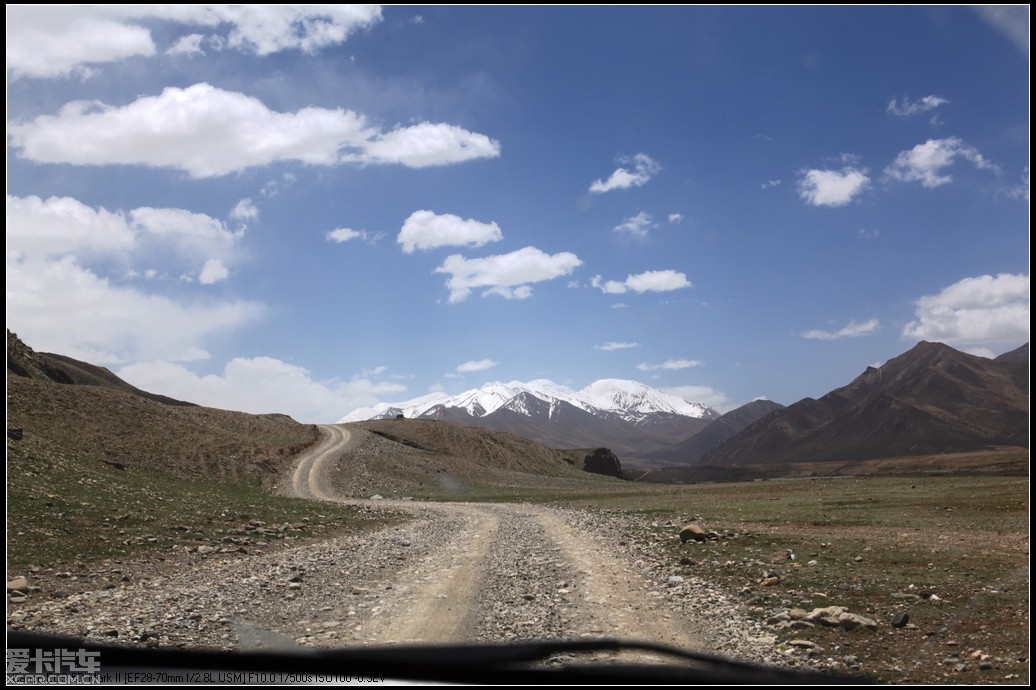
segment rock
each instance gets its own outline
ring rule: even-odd
[[[699,542],[703,542],[707,540],[707,532],[698,525],[694,523],[689,523],[683,527],[679,534],[682,543],[692,540]]]
[[[788,611],[789,617],[793,620],[802,620],[806,618],[809,614],[804,609],[798,608],[793,608]]]
[[[891,622],[892,627],[897,628],[902,628],[906,626],[909,622],[909,613],[905,611],[900,611],[895,614],[892,619]]]
[[[800,639],[794,639],[788,642],[788,644],[793,647],[808,649],[816,648],[816,643],[808,640]]]
[[[8,597],[8,603],[26,603],[26,596],[19,596],[13,595]]]
[[[7,581],[7,591],[10,592],[14,590],[22,591],[23,592],[27,590],[29,586],[28,580],[24,576],[20,576]]]
[[[678,585],[684,581],[683,577],[675,575],[667,577],[667,585],[672,586]]]
[[[852,630],[860,626],[866,627],[870,629],[876,629],[878,626],[877,622],[873,620],[860,615],[847,612],[838,615],[838,625],[848,630]]]
[[[370,500],[383,500],[383,496],[379,494],[375,494],[370,497]]]

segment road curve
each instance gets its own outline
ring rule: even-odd
[[[338,501],[324,489],[329,485],[326,476],[328,462],[344,451],[351,439],[350,432],[338,425],[318,425],[324,437],[318,445],[301,456],[293,473],[289,490],[291,494],[297,497],[327,501]]]

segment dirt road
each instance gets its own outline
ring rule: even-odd
[[[411,511],[417,519],[390,539],[408,550],[391,574],[391,582],[379,581],[378,603],[363,611],[353,608],[364,643],[429,642],[605,636],[660,642],[690,649],[713,649],[715,640],[706,639],[703,622],[688,617],[666,597],[664,587],[643,577],[644,563],[637,564],[594,531],[585,514],[574,520],[572,512],[529,504],[427,503],[376,500],[376,504]],[[329,462],[349,462],[349,434],[339,427],[325,426],[326,441],[299,462],[291,484],[297,496],[356,503],[333,497],[325,478]],[[356,590],[365,595],[371,590],[362,584]]]

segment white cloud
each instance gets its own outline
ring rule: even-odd
[[[670,224],[676,224],[681,222],[684,220],[684,216],[682,214],[673,212],[675,213],[669,213],[667,219]]]
[[[782,179],[771,179],[760,184],[762,189],[772,188],[778,186],[782,183]]]
[[[928,95],[917,101],[911,101],[907,96],[900,99],[892,98],[887,105],[887,112],[891,113],[898,116],[908,116],[928,112],[942,105],[949,103],[949,99],[934,95]]]
[[[491,359],[483,359],[481,360],[474,360],[462,363],[456,367],[456,372],[461,373],[469,373],[488,370],[499,365],[499,363]]]
[[[848,337],[858,337],[868,335],[879,329],[879,319],[873,318],[865,322],[859,323],[852,321],[846,326],[835,331],[826,331],[817,329],[808,331],[801,334],[803,338],[809,339],[830,340],[835,340]]]
[[[39,6],[34,8],[14,5],[7,8],[6,25],[7,53],[7,71],[10,78],[31,77],[52,78],[72,75],[89,76],[88,64],[111,62],[138,56],[152,56],[156,50],[149,31],[143,27],[127,25],[101,18],[79,17],[80,11],[62,6]]]
[[[633,342],[617,342],[611,341],[601,345],[595,345],[594,348],[603,351],[612,351],[639,347],[639,343]]]
[[[229,272],[221,259],[216,258],[206,261],[199,275],[199,284],[207,285],[222,281],[229,277]]]
[[[675,387],[663,388],[664,392],[676,395],[686,400],[693,402],[698,402],[714,408],[722,410],[727,407],[729,400],[726,395],[709,387],[688,385]]]
[[[181,169],[196,178],[218,176],[280,161],[329,166],[344,163],[397,163],[411,167],[446,164],[499,155],[499,145],[486,137],[451,125],[424,123],[385,134],[370,126],[362,115],[346,110],[309,107],[290,114],[272,111],[257,99],[202,83],[185,88],[167,87],[160,95],[141,97],[122,108],[97,102],[77,101],[66,104],[56,116],[41,116],[30,122],[8,125],[9,143],[23,157],[35,162],[86,165],[130,164]]]
[[[149,57],[157,52],[149,29],[141,24],[161,21],[193,27],[201,26],[215,30],[227,29],[226,33],[192,34],[179,37],[167,52],[173,54],[199,54],[204,37],[214,45],[264,55],[290,49],[312,53],[322,48],[342,43],[356,30],[370,27],[381,20],[381,12],[378,6],[349,5],[12,5],[7,8],[7,68],[10,76],[48,78],[91,75],[91,66],[136,57]]]
[[[414,126],[399,128],[387,133],[380,134],[364,145],[361,153],[344,159],[367,163],[397,163],[413,168],[420,168],[453,164],[481,158],[494,158],[500,155],[500,143],[485,135],[471,132],[460,127],[443,123],[424,122]]]
[[[648,213],[642,211],[635,215],[626,219],[612,230],[619,232],[627,232],[635,236],[646,237],[650,229],[657,226],[656,224]]]
[[[642,363],[637,365],[637,369],[643,371],[668,370],[677,370],[699,366],[701,362],[697,360],[679,359],[671,359],[661,363]]]
[[[630,275],[622,282],[613,280],[603,281],[600,276],[594,276],[591,280],[591,285],[607,294],[621,294],[631,291],[641,294],[645,292],[664,292],[693,286],[684,273],[666,269],[668,270],[648,271],[640,274]]]
[[[364,236],[364,233],[360,231],[356,231],[349,228],[339,228],[326,233],[326,240],[338,243],[343,243],[353,239],[359,238]]]
[[[444,214],[440,215],[428,210],[414,211],[406,220],[397,237],[397,243],[402,244],[404,253],[412,253],[416,250],[428,250],[448,246],[461,246],[478,247],[501,240],[503,236],[499,227],[495,222],[485,223],[471,219],[465,220],[453,214]]]
[[[202,44],[206,37],[201,34],[190,34],[181,37],[169,48],[165,51],[167,55],[182,55],[190,57],[204,54]]]
[[[101,208],[94,209],[71,197],[51,197],[46,200],[33,196],[21,198],[8,195],[6,199],[6,235],[8,252],[15,251],[40,256],[55,256],[69,253],[108,254],[129,251],[135,245],[137,232],[127,221],[124,215]]]
[[[7,263],[7,324],[36,349],[57,352],[102,365],[147,359],[194,359],[206,340],[237,328],[260,317],[264,310],[260,304],[244,301],[209,301],[194,303],[179,303],[162,296],[146,294],[135,289],[113,286],[110,281],[79,265],[74,257],[48,258],[12,257],[9,253]]]
[[[931,139],[922,144],[917,145],[908,151],[900,152],[893,163],[885,169],[885,174],[887,178],[903,181],[917,181],[927,188],[933,188],[952,182],[952,176],[942,174],[943,170],[953,165],[958,158],[962,158],[978,169],[998,171],[998,167],[987,160],[974,148],[955,136],[945,139]]]
[[[383,382],[376,383],[364,378],[343,382],[315,380],[307,369],[270,357],[236,358],[226,364],[222,374],[199,376],[181,365],[167,361],[157,360],[130,365],[119,370],[118,375],[141,389],[208,406],[254,413],[284,413],[303,423],[331,423],[350,410],[377,404],[382,396],[399,394],[407,390],[403,384]]]
[[[815,169],[804,171],[799,184],[799,194],[809,205],[818,206],[838,207],[848,204],[853,198],[861,193],[869,186],[870,182],[866,169],[861,169],[846,165],[841,171]]]
[[[158,257],[168,265],[182,259],[192,264],[211,258],[227,261],[235,258],[239,250],[240,233],[230,232],[222,221],[204,214],[194,213],[183,209],[141,207],[126,213],[92,208],[71,197],[51,197],[45,200],[32,196],[23,198],[7,196],[7,250],[36,257],[57,257],[72,253],[83,260],[95,257],[110,257],[126,263],[134,261],[148,261],[150,257]]]
[[[606,181],[598,179],[589,186],[590,193],[604,193],[612,190],[643,186],[661,170],[661,165],[645,154],[637,154],[630,159],[620,159],[620,163],[633,168],[621,167],[616,169]]]
[[[1029,275],[1000,274],[996,276],[986,275],[966,278],[945,288],[935,295],[921,297],[916,303],[915,319],[903,328],[903,338],[938,341],[954,344],[960,343],[981,344],[1022,342],[1029,339]]]
[[[564,252],[552,255],[533,247],[526,247],[510,253],[475,259],[468,259],[459,254],[449,256],[434,272],[450,274],[447,285],[450,291],[449,302],[456,303],[465,300],[474,288],[487,288],[487,294],[506,295],[519,300],[532,294],[529,284],[549,280],[569,274],[583,263],[575,254]]]
[[[240,221],[256,221],[259,217],[259,209],[253,202],[251,198],[244,198],[237,203],[228,216],[232,219]]]

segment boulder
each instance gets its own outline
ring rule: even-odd
[[[705,542],[708,538],[706,531],[698,525],[694,523],[689,523],[683,527],[679,534],[682,543],[692,540],[699,542]]]

